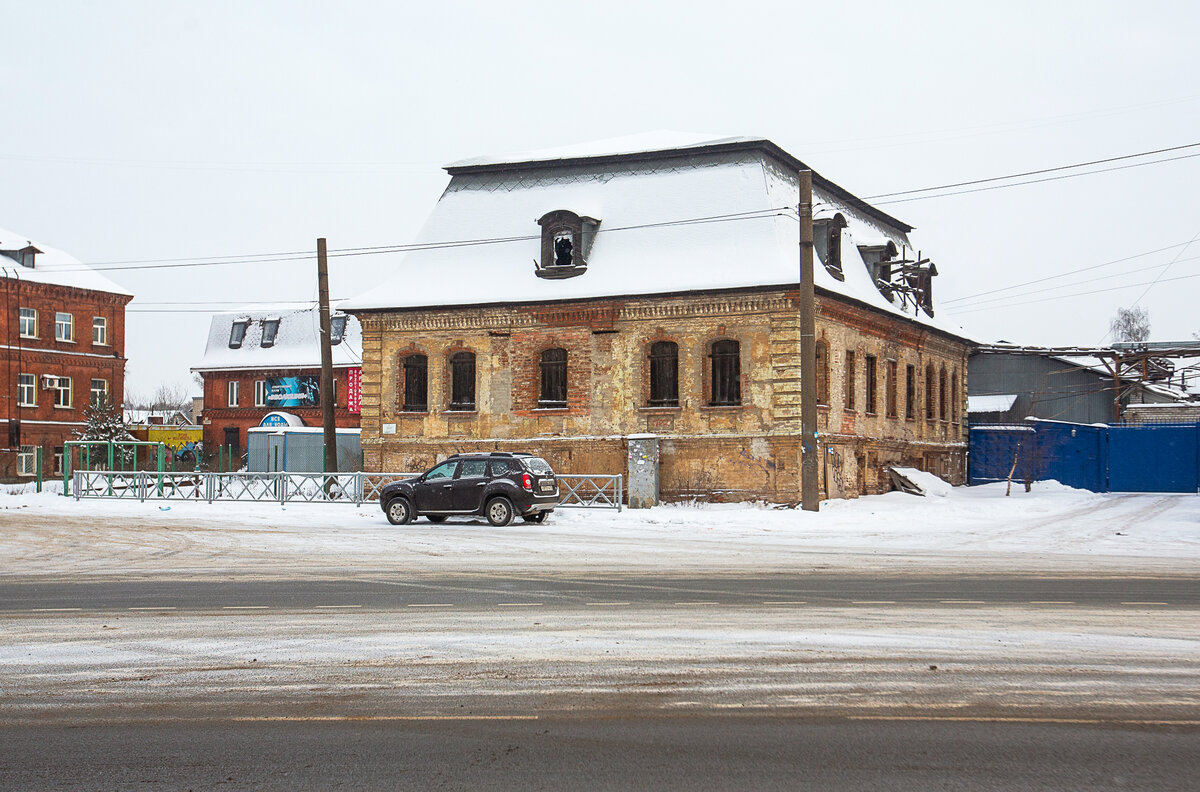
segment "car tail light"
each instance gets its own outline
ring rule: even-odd
[[[531,475],[528,473],[522,473],[522,487],[527,491],[533,491],[533,481]]]

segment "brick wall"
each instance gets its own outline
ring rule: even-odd
[[[359,314],[364,330],[362,434],[366,469],[420,470],[451,452],[478,449],[534,450],[545,455],[563,472],[624,473],[624,435],[650,431],[663,437],[662,483],[668,497],[703,489],[730,498],[760,497],[789,502],[798,498],[800,387],[798,309],[794,294],[780,290],[750,290],[731,293],[593,301],[562,304]],[[830,404],[819,407],[823,486],[830,495],[851,496],[890,488],[882,467],[892,463],[912,464],[961,482],[965,472],[965,342],[833,297],[818,296],[817,333],[828,350]],[[905,382],[897,383],[898,416],[888,416],[885,408],[887,360],[895,360],[901,380],[907,365],[946,371],[946,418],[925,419],[924,376],[917,377],[916,415],[904,417]],[[673,340],[679,347],[679,407],[648,407],[649,345],[657,340]],[[734,407],[711,407],[711,345],[725,338],[740,344],[742,405]],[[568,351],[568,404],[566,409],[537,409],[541,350],[558,346]],[[398,407],[403,388],[401,358],[415,347],[429,356],[430,412],[406,415]],[[477,352],[476,412],[449,412],[449,354],[461,347]],[[879,360],[879,408],[868,414],[859,393],[855,412],[844,408],[844,350],[856,351],[855,389],[865,389],[862,362],[869,353]]]
[[[255,381],[278,377],[309,376],[319,377],[320,369],[308,369],[287,369],[216,371],[201,372],[203,381],[204,407],[200,421],[203,427],[203,440],[207,455],[214,454],[216,448],[226,444],[226,429],[237,429],[239,451],[244,454],[248,446],[247,429],[258,426],[267,414],[274,411],[282,411],[298,416],[308,426],[322,426],[321,407],[281,407],[254,406]],[[359,415],[350,413],[347,408],[348,384],[348,369],[335,368],[335,425],[340,428],[355,428],[359,426]],[[229,382],[238,382],[239,393],[238,406],[234,407],[228,405]]]
[[[20,423],[20,446],[42,446],[47,473],[51,472],[55,451],[83,428],[93,379],[104,381],[113,404],[119,408],[124,399],[124,373],[125,307],[132,297],[69,287],[0,277],[0,346],[0,381],[4,382],[0,411],[0,476],[9,481],[18,478],[17,449],[10,441],[9,427],[14,420]],[[42,388],[42,376],[65,377],[71,380],[70,406],[55,406],[55,391]],[[18,404],[18,380],[21,373],[35,375],[34,407]],[[36,338],[20,338],[19,309],[23,307],[37,310]],[[72,340],[56,339],[55,317],[60,312],[72,315]],[[93,341],[93,318],[102,317],[105,322],[105,336],[100,344]]]

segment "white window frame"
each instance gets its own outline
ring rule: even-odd
[[[59,376],[57,379],[57,386],[55,389],[55,402],[54,406],[57,408],[69,409],[72,405],[72,381],[70,377]]]
[[[266,380],[260,380],[255,380],[254,389],[254,407],[266,407]]]
[[[37,375],[29,373],[20,373],[18,376],[18,382],[17,405],[20,407],[37,407],[37,391],[38,379]]]
[[[227,407],[239,407],[239,382],[236,380],[232,380],[228,382],[227,389]]]
[[[21,476],[36,476],[36,446],[32,445],[21,445],[18,450],[17,459],[17,474]]]
[[[31,338],[36,339],[38,336],[38,313],[36,309],[25,307],[19,308],[19,336],[22,338]],[[31,331],[27,331],[27,326],[31,326]]]
[[[74,331],[73,314],[65,312],[56,312],[55,321],[55,340],[63,342],[74,342]]]
[[[96,383],[102,383],[104,388],[100,392],[103,396],[107,398],[109,393],[109,384],[107,379],[93,378],[90,383],[89,399],[89,403],[96,403],[97,392]]]
[[[107,317],[93,317],[92,331],[93,329],[92,341],[93,345],[104,346],[108,346],[107,333]]]

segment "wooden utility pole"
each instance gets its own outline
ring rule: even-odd
[[[819,511],[819,499],[816,388],[817,366],[816,361],[813,228],[812,217],[812,174],[808,169],[799,172],[800,261],[800,324],[801,346],[801,503],[804,511]]]
[[[321,370],[319,389],[322,409],[324,444],[324,473],[334,473],[338,471],[334,407],[331,332],[326,246],[326,238],[318,238],[317,243],[317,256]]]

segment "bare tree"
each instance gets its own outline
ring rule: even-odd
[[[1150,323],[1149,312],[1144,308],[1135,306],[1131,308],[1118,308],[1117,313],[1110,321],[1109,330],[1115,342],[1144,342],[1148,340],[1150,335]]]
[[[191,405],[191,400],[186,386],[179,383],[172,384],[162,383],[156,389],[149,408],[156,410],[187,410]]]

